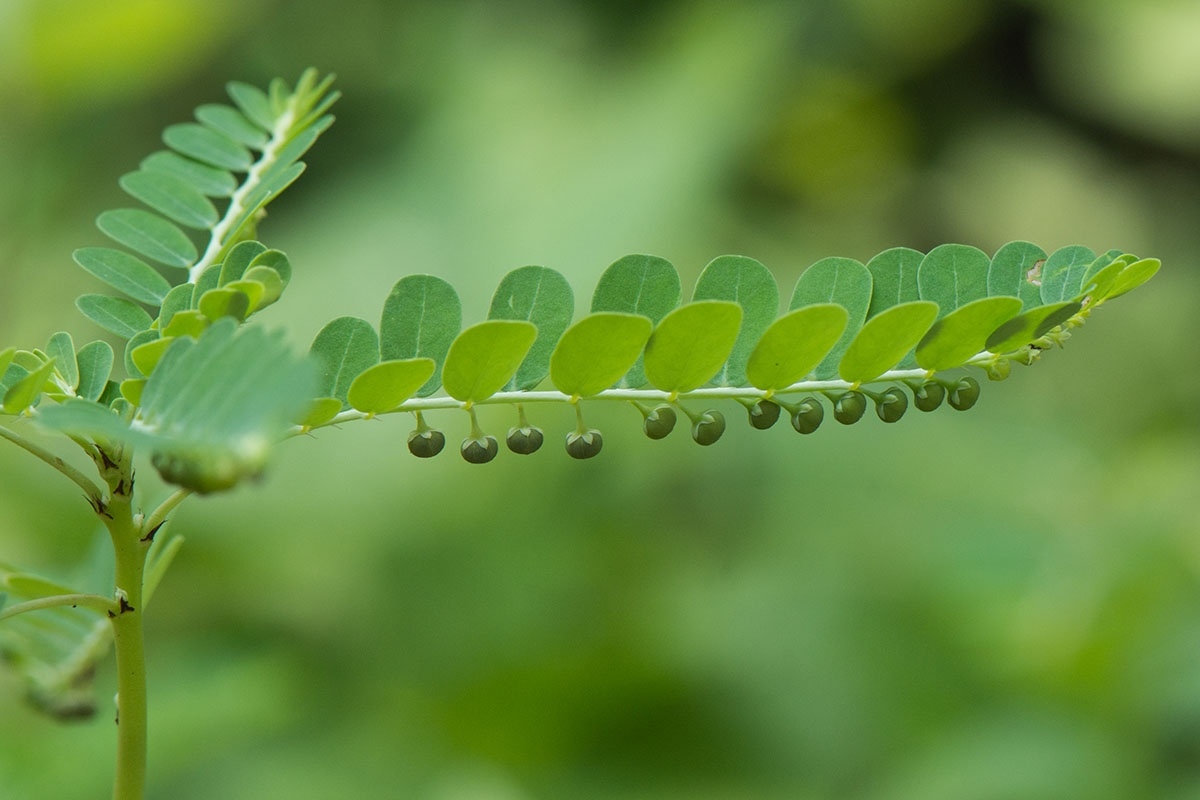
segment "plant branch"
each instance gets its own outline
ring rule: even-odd
[[[0,612],[0,621],[21,614],[39,610],[65,606],[76,607],[81,606],[107,613],[115,613],[119,607],[112,600],[99,595],[89,594],[64,594],[30,600],[4,607]]]
[[[101,489],[91,480],[87,476],[58,456],[23,437],[5,426],[0,425],[0,437],[8,440],[40,459],[61,473],[77,485],[82,488],[89,500],[98,500],[102,495]]]

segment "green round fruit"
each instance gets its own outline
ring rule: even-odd
[[[866,398],[862,393],[854,391],[848,391],[837,398],[834,402],[834,417],[840,423],[848,425],[858,422],[864,414],[866,409]]]
[[[601,433],[595,429],[590,429],[584,433],[573,432],[566,435],[565,447],[568,454],[572,457],[578,459],[587,459],[595,456],[602,450],[603,442]]]
[[[670,405],[660,405],[646,415],[644,421],[644,431],[646,436],[655,440],[663,439],[674,429],[677,419],[676,411]]]
[[[949,391],[949,403],[955,410],[964,411],[970,409],[976,404],[980,394],[979,384],[972,377],[964,377]]]
[[[941,383],[934,381],[927,381],[914,390],[914,404],[919,411],[926,412],[931,412],[937,409],[942,403],[946,394],[945,388]]]
[[[432,429],[413,430],[407,439],[408,450],[415,456],[421,458],[429,458],[435,456],[441,452],[445,445],[445,436],[441,431]]]
[[[464,440],[460,449],[463,458],[470,463],[477,464],[487,463],[495,458],[499,449],[498,441],[495,436],[487,435],[481,438],[470,437]]]
[[[544,435],[542,430],[534,426],[512,427],[507,434],[506,443],[511,452],[524,455],[535,453],[543,445]]]
[[[696,443],[705,446],[711,445],[720,439],[726,428],[726,424],[723,414],[716,410],[707,410],[693,424],[691,431],[692,437]]]
[[[908,406],[907,396],[899,387],[891,387],[882,393],[876,403],[876,411],[879,418],[886,423],[894,423],[902,418]]]
[[[769,400],[760,400],[748,408],[749,421],[752,427],[759,430],[765,430],[770,428],[779,420],[781,409],[779,405]]]
[[[794,429],[801,434],[811,434],[818,429],[824,417],[823,405],[816,399],[809,396],[800,402],[791,416],[791,422]]]

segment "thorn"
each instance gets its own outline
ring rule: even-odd
[[[165,518],[152,528],[145,536],[140,539],[141,542],[148,543],[153,541],[156,533],[167,521]]]

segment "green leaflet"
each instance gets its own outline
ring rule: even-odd
[[[310,352],[319,367],[315,395],[336,397],[348,404],[348,391],[355,378],[367,369],[379,362],[380,344],[378,336],[369,322],[360,318],[345,316],[331,320],[318,334],[311,345]]]
[[[919,251],[905,247],[894,247],[880,253],[867,262],[866,267],[872,278],[873,287],[867,318],[871,319],[889,307],[920,299],[917,278],[920,265],[925,255]]]
[[[217,130],[195,123],[179,123],[167,127],[163,133],[163,140],[167,145],[180,154],[215,167],[236,172],[246,172],[253,163],[253,157],[245,147]]]
[[[837,377],[837,367],[846,349],[865,321],[872,294],[872,276],[863,264],[853,259],[838,257],[829,257],[817,261],[802,273],[796,284],[789,306],[792,310],[816,303],[836,303],[844,307],[848,313],[847,323],[840,339],[815,369],[815,377],[822,380]]]
[[[267,248],[257,241],[247,240],[234,245],[227,253],[221,267],[217,286],[223,286],[242,277],[256,257],[266,252]]]
[[[117,209],[104,212],[96,219],[97,227],[115,241],[157,262],[171,267],[184,268],[190,267],[198,258],[198,253],[191,239],[177,226],[155,214],[141,209]]]
[[[747,364],[747,377],[752,385],[766,391],[778,391],[801,380],[813,370],[841,338],[847,325],[848,313],[843,306],[833,303],[818,303],[795,309],[778,318],[766,331],[749,357]]]
[[[480,402],[501,390],[517,370],[535,341],[538,329],[531,322],[511,320],[487,320],[464,329],[450,345],[443,367],[442,381],[447,393],[452,397],[464,403]]]
[[[222,134],[227,138],[241,145],[262,151],[269,139],[265,132],[251,122],[238,110],[223,104],[205,104],[195,109],[195,118],[207,127]]]
[[[642,315],[649,318],[656,325],[667,313],[679,305],[681,297],[681,283],[675,267],[667,260],[652,255],[634,254],[622,257],[608,267],[599,280],[592,299],[591,312],[616,312]],[[647,381],[640,356],[619,382],[618,386],[637,388],[646,385]]]
[[[119,250],[97,247],[77,249],[72,256],[78,265],[95,277],[134,300],[148,305],[159,306],[171,288],[170,283],[151,267],[135,257]]]
[[[37,401],[54,372],[54,360],[47,360],[42,365],[14,384],[9,387],[3,396],[3,409],[6,414],[18,414],[33,405]]]
[[[429,380],[434,370],[434,362],[427,358],[384,361],[367,368],[354,379],[349,388],[347,397],[351,407],[366,414],[378,414],[392,410],[408,399]]]
[[[114,361],[114,353],[110,345],[103,341],[93,341],[80,348],[76,356],[78,365],[79,380],[76,392],[79,397],[89,400],[98,400],[106,387]]]
[[[199,311],[210,320],[215,320],[225,317],[230,317],[240,322],[245,320],[250,310],[250,297],[245,293],[229,288],[218,288],[207,291],[201,296],[199,304]]]
[[[918,270],[919,299],[932,301],[938,304],[940,316],[944,316],[965,305],[988,295],[988,276],[991,260],[984,252],[972,246],[957,244],[946,244],[933,248],[926,256]]]
[[[220,217],[213,203],[185,180],[163,172],[141,170],[123,175],[119,180],[119,186],[132,196],[171,219],[185,226],[205,230],[211,229]]]
[[[516,373],[504,388],[509,391],[530,389],[542,381],[549,372],[550,357],[558,340],[571,322],[574,310],[573,292],[567,280],[557,271],[542,266],[525,266],[509,272],[502,280],[493,296],[487,319],[529,321],[537,327],[537,338]]]
[[[1160,259],[1149,258],[1136,261],[1128,265],[1116,277],[1111,287],[1106,294],[1103,299],[1108,300],[1126,293],[1143,284],[1155,275],[1161,267]]]
[[[1080,310],[1083,305],[1078,301],[1070,301],[1035,307],[1003,323],[987,339],[985,345],[987,350],[996,353],[1004,353],[1016,350],[1036,340],[1053,328],[1066,322]]]
[[[170,323],[161,329],[162,335],[171,337],[188,336],[197,338],[208,328],[210,320],[199,310],[189,309],[175,313],[171,318]]]
[[[266,94],[256,87],[245,83],[235,81],[227,84],[227,92],[232,100],[251,122],[257,125],[266,131],[270,131],[274,126],[275,117]]]
[[[966,361],[985,349],[989,336],[1005,322],[1020,313],[1022,306],[1020,299],[1015,297],[990,297],[973,301],[959,308],[937,321],[916,347],[916,358],[919,366],[930,371],[944,370],[963,365]]]
[[[46,353],[55,363],[55,369],[66,385],[73,391],[79,386],[79,370],[72,337],[66,332],[57,332],[51,336],[47,346]],[[4,366],[0,366],[1,374]]]
[[[219,263],[211,265],[204,270],[195,282],[192,294],[191,308],[198,308],[200,301],[208,292],[218,288],[219,280],[223,265]]]
[[[550,364],[550,377],[553,384],[562,392],[573,397],[589,397],[611,387],[627,374],[632,366],[640,357],[653,328],[653,323],[646,316],[616,312],[596,312],[581,319],[565,331],[552,354]]]
[[[460,331],[462,322],[461,303],[455,290],[445,280],[429,275],[413,275],[403,278],[395,284],[384,303],[380,325],[380,354],[383,360],[401,360],[415,358],[431,358],[435,363],[435,371],[427,383],[417,392],[417,396],[427,396],[436,391],[441,384],[441,369],[451,343]]]
[[[15,347],[11,346],[0,351],[0,380],[3,379],[10,365],[13,361],[17,351]]]
[[[141,375],[151,375],[173,341],[173,337],[159,337],[137,345],[129,350],[129,357]],[[131,344],[136,340],[131,340]]]
[[[913,301],[892,306],[868,320],[848,347],[839,365],[839,373],[843,380],[852,383],[863,383],[871,381],[896,366],[921,339],[934,323],[938,314],[938,305],[929,301]]]
[[[144,171],[160,173],[180,180],[201,194],[211,197],[228,197],[237,189],[237,180],[227,171],[197,162],[170,151],[159,151],[143,159],[139,166]]]
[[[123,355],[123,361],[125,370],[130,377],[135,379],[142,378],[149,374],[142,371],[134,360],[132,354],[134,350],[144,344],[155,341],[159,338],[159,331],[151,329],[138,332],[127,341]]]
[[[76,306],[81,313],[104,329],[121,337],[128,339],[140,331],[149,328],[153,322],[149,314],[136,304],[127,299],[94,294],[86,294],[76,298]]]
[[[284,289],[292,278],[292,268],[289,260],[283,252],[273,249],[268,249],[255,257],[249,266],[248,273],[256,267],[268,267],[275,271],[282,281]]]
[[[168,292],[161,305],[158,320],[158,326],[160,330],[165,329],[176,313],[187,310],[190,306],[195,285],[186,283],[175,286]]]
[[[1014,241],[1003,245],[992,258],[987,275],[987,295],[992,296],[1008,296],[1019,297],[1027,310],[1042,304],[1040,283],[1046,255],[1045,251],[1036,245],[1023,241]]]
[[[326,424],[335,418],[343,410],[343,403],[340,399],[326,397],[313,399],[310,404],[296,420],[297,424],[307,428],[317,427]]]
[[[716,258],[707,265],[699,277],[693,295],[693,300],[723,300],[737,303],[742,308],[742,319],[737,339],[729,356],[710,383],[719,386],[743,386],[747,383],[746,364],[751,352],[763,334],[777,316],[779,309],[779,290],[773,275],[764,265],[754,259],[741,256],[726,255]]]
[[[744,313],[738,303],[715,300],[706,300],[686,304],[667,314],[655,328],[646,346],[644,363],[646,375],[652,385],[666,392],[691,392],[711,379],[726,361],[736,342]]]
[[[1075,245],[1061,248],[1047,258],[1042,270],[1041,296],[1042,302],[1046,304],[1072,300],[1080,294],[1084,275],[1096,258],[1095,253],[1086,247]]]

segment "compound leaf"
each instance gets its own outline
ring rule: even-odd
[[[988,276],[991,260],[983,251],[971,246],[958,244],[945,244],[934,248],[925,256],[918,270],[918,282],[920,299],[938,303],[941,317],[965,305],[988,295]]]
[[[985,343],[986,350],[996,353],[1006,353],[1020,348],[1036,340],[1053,328],[1066,322],[1082,308],[1082,303],[1077,300],[1040,306],[1030,309],[1003,323],[988,337]]]
[[[96,219],[97,227],[115,241],[157,262],[171,267],[186,268],[195,262],[198,257],[196,247],[188,236],[174,224],[153,213],[140,209],[117,209],[104,212]]]
[[[517,370],[532,346],[537,335],[537,328],[531,322],[512,320],[487,320],[464,329],[451,344],[446,356],[442,376],[443,385],[450,396],[464,403],[480,402],[501,390]]]
[[[310,351],[318,366],[317,396],[331,396],[347,402],[349,388],[356,377],[379,361],[380,345],[378,336],[369,322],[358,317],[344,316],[332,320],[318,333],[311,346]]]
[[[1043,303],[1055,303],[1072,300],[1080,294],[1084,276],[1097,257],[1093,251],[1083,246],[1073,245],[1058,249],[1047,258],[1042,268],[1041,297]]]
[[[651,255],[633,254],[622,257],[608,267],[599,280],[592,298],[591,311],[637,314],[648,317],[654,325],[679,304],[681,297],[681,282],[677,271],[670,261]],[[639,388],[646,385],[647,381],[640,356],[621,379],[618,386]]]
[[[617,312],[596,312],[581,319],[565,331],[552,354],[550,364],[550,377],[553,384],[563,393],[576,397],[589,397],[611,387],[627,374],[632,366],[640,357],[653,328],[653,322],[646,316]]]
[[[140,170],[122,176],[119,180],[119,185],[132,196],[171,219],[185,226],[205,230],[211,229],[219,219],[218,212],[210,200],[184,179],[163,172]]]
[[[1013,241],[1004,245],[995,253],[988,268],[987,283],[987,295],[992,296],[1007,296],[1020,297],[1026,310],[1042,305],[1041,286],[1042,269],[1047,256],[1044,250],[1036,245],[1023,241]]]
[[[114,362],[114,352],[107,342],[97,340],[84,345],[77,353],[79,380],[76,392],[79,397],[89,400],[98,400],[106,387]]]
[[[774,277],[766,267],[754,259],[742,256],[727,255],[716,258],[707,265],[699,277],[693,295],[693,301],[720,300],[735,302],[742,308],[742,319],[737,339],[729,356],[710,383],[720,386],[743,386],[747,383],[746,364],[752,350],[779,312],[779,291]]]
[[[979,299],[966,304],[938,320],[916,347],[916,359],[919,366],[927,370],[936,371],[960,366],[977,354],[985,349],[988,339],[1002,324],[1020,313],[1022,304],[1019,298],[998,296]]]
[[[347,398],[351,407],[366,414],[378,414],[392,410],[408,399],[430,379],[434,369],[434,362],[427,358],[384,361],[367,368],[354,379],[349,388]]]
[[[444,280],[431,275],[412,275],[403,278],[395,284],[384,303],[380,325],[380,354],[383,360],[402,360],[414,358],[431,358],[435,363],[435,371],[427,383],[417,391],[417,396],[426,396],[436,391],[441,384],[441,369],[451,343],[460,332],[462,321],[461,303],[455,289]]]
[[[78,265],[95,277],[134,300],[148,305],[159,306],[171,289],[171,284],[149,265],[123,251],[98,246],[77,249],[72,256]]]
[[[847,324],[848,313],[844,307],[835,303],[816,303],[792,310],[775,320],[763,335],[747,361],[747,377],[752,385],[766,391],[775,391],[785,388],[807,376],[821,361],[842,336]]]
[[[81,313],[104,329],[126,339],[151,326],[154,322],[147,312],[131,301],[121,298],[95,294],[86,294],[76,298],[76,306]]]
[[[853,383],[869,382],[896,366],[921,339],[934,323],[938,314],[938,304],[928,301],[912,301],[890,307],[867,321],[848,347],[839,365],[839,373],[843,380]]]
[[[550,356],[562,334],[571,323],[574,307],[573,291],[565,278],[555,270],[540,266],[525,266],[512,271],[503,278],[492,298],[488,318],[502,320],[523,320],[533,323],[537,328],[537,337],[520,367],[504,388],[508,390],[521,390],[533,388],[545,378],[549,371]]]
[[[872,293],[872,275],[863,264],[853,259],[838,257],[829,257],[817,261],[802,273],[794,289],[789,308],[793,310],[809,304],[833,302],[843,306],[848,312],[847,323],[840,339],[828,353],[815,370],[815,376],[819,379],[828,379],[837,376],[837,367],[846,349],[864,322],[870,305]]]
[[[687,392],[697,388],[712,378],[726,361],[737,339],[743,316],[742,308],[737,303],[717,300],[703,300],[683,305],[669,313],[658,323],[646,345],[644,366],[647,377],[653,386],[668,392]]]

